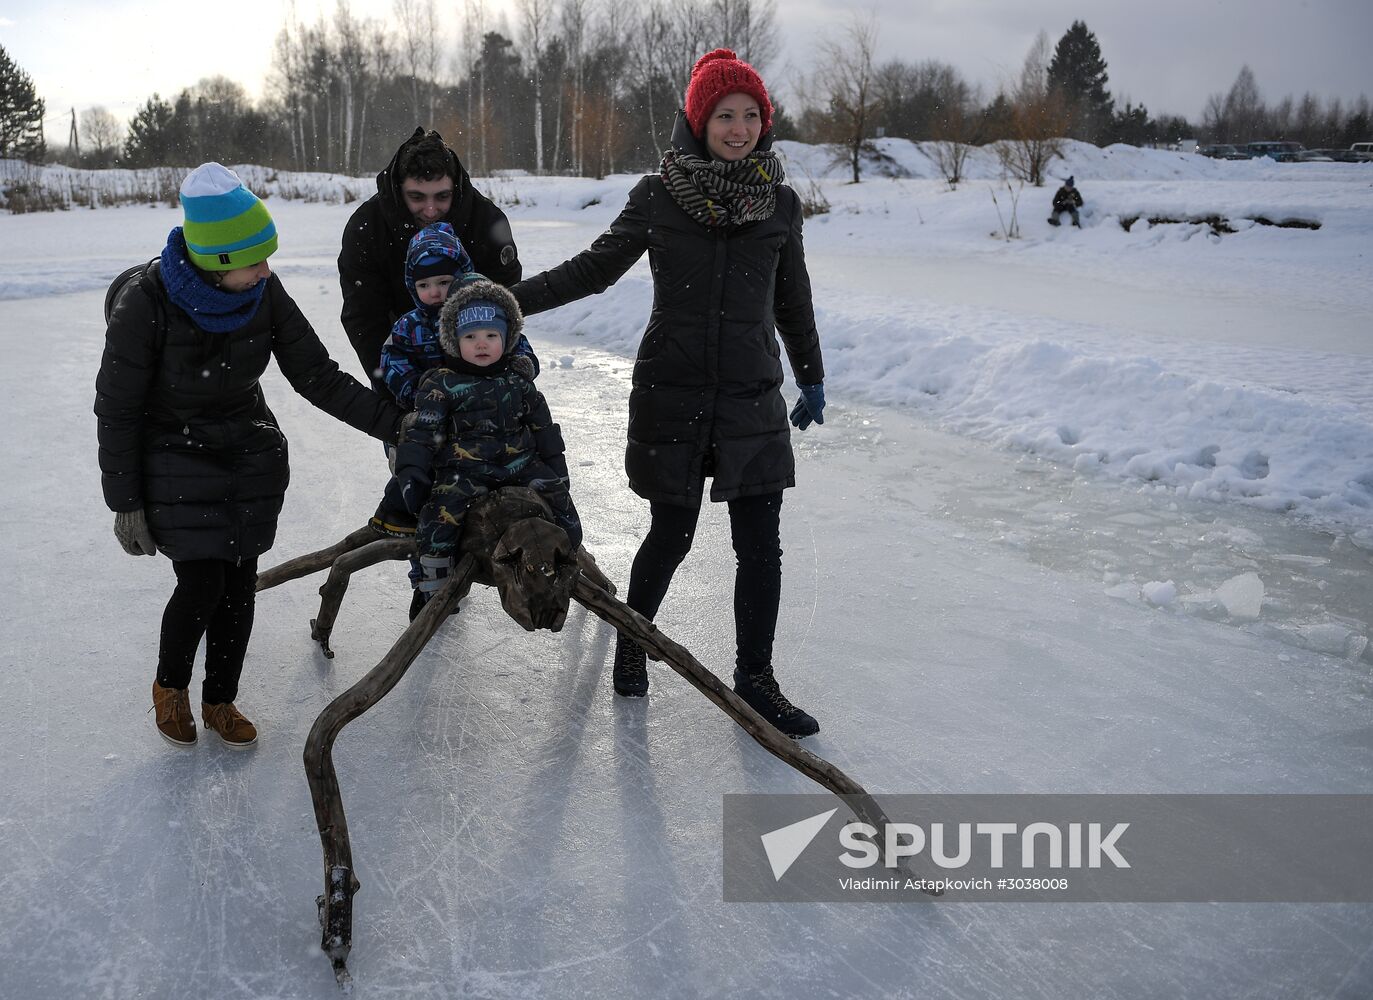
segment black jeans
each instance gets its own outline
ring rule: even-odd
[[[253,624],[258,560],[254,558],[238,565],[222,560],[173,561],[177,584],[163,614],[157,675],[158,684],[166,688],[187,688],[190,683],[195,655],[202,637],[206,638],[205,678],[202,687],[202,702],[215,704],[234,701]]]
[[[780,599],[781,579],[780,516],[782,492],[739,498],[728,501],[732,540],[737,562],[734,592],[734,608],[737,654],[736,665],[747,674],[770,668]],[[685,507],[654,501],[651,505],[651,526],[633,561],[626,604],[650,620],[654,618],[667,592],[674,573],[692,547],[700,507]]]

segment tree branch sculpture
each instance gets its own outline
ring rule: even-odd
[[[346,966],[352,939],[352,898],[359,889],[341,794],[332,758],[332,748],[343,727],[376,705],[397,683],[475,582],[497,587],[505,611],[526,630],[562,628],[570,601],[574,599],[644,648],[649,657],[667,664],[737,723],[764,749],[833,793],[844,796],[858,818],[881,831],[888,817],[863,787],[838,768],[802,748],[771,725],[684,648],[614,596],[616,590],[584,548],[573,552],[565,533],[553,523],[546,503],[532,490],[509,486],[476,503],[469,512],[460,545],[461,555],[449,578],[373,669],[325,707],[310,730],[303,756],[323,851],[325,890],[317,899],[323,950],[329,955],[340,986],[350,981]],[[321,609],[312,624],[312,635],[330,658],[329,636],[351,573],[386,559],[404,558],[414,553],[414,542],[397,539],[379,540],[370,529],[360,529],[330,547],[288,561],[259,575],[259,591],[328,567],[330,576],[321,589]]]

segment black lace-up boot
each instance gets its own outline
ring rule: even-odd
[[[782,733],[794,739],[802,738],[816,734],[819,730],[818,722],[809,714],[794,705],[782,694],[770,667],[747,671],[737,667],[734,673],[734,691],[743,700]]]
[[[648,693],[649,679],[646,664],[646,654],[638,644],[622,636],[617,636],[613,665],[613,688],[618,695],[629,697],[643,697]]]

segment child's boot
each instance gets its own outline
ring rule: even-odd
[[[417,600],[412,600],[411,618],[412,622],[422,609],[445,584],[455,565],[452,557],[421,555],[419,561],[423,575],[416,588]],[[455,607],[452,613],[456,613],[458,609]]]
[[[384,498],[369,521],[369,525],[376,531],[387,536],[406,538],[415,536],[417,528],[417,519],[402,508],[393,508]]]

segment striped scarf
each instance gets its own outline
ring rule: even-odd
[[[669,151],[663,156],[661,177],[669,192],[680,208],[703,225],[715,227],[758,221],[771,217],[776,207],[776,190],[784,175],[781,162],[772,150],[754,153],[738,161],[711,160],[680,151]]]

